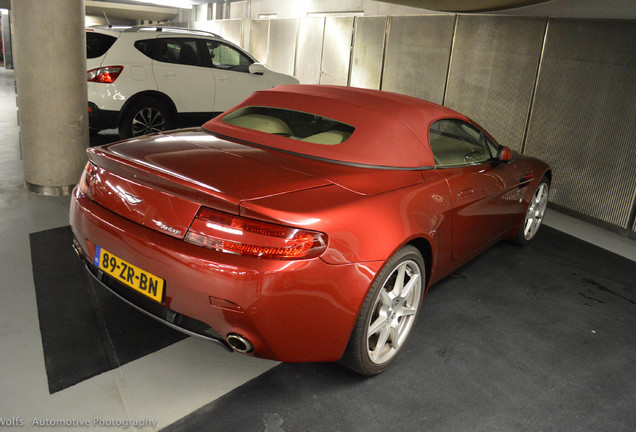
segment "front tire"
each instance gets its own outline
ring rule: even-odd
[[[123,139],[174,129],[174,116],[171,109],[167,105],[161,101],[153,98],[144,98],[134,102],[127,108],[121,119],[119,127],[119,135]]]
[[[398,251],[386,264],[376,279],[369,292],[362,307],[344,354],[339,362],[346,367],[366,376],[376,375],[384,371],[392,364],[407,342],[418,316],[425,286],[425,265],[422,256],[415,247],[408,245]]]
[[[543,221],[548,202],[550,184],[547,177],[543,177],[534,192],[526,212],[523,223],[520,226],[513,240],[513,242],[519,245],[526,245],[532,240],[538,231]]]

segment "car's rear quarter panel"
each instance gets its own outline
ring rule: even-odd
[[[420,181],[411,186],[372,195],[362,195],[334,186],[329,186],[285,195],[245,201],[241,205],[241,213],[246,216],[275,221],[283,221],[287,224],[325,232],[329,234],[329,247],[321,257],[326,262],[335,265],[354,262],[387,261],[396,251],[409,242],[422,239],[429,243],[432,250],[431,280],[439,279],[440,272],[447,272],[449,267],[451,224],[450,214],[451,202],[448,186],[443,177],[435,169],[421,172],[415,171]]]
[[[88,101],[95,103],[101,110],[120,111],[126,101],[138,93],[151,90],[158,91],[152,68],[152,60],[134,47],[135,40],[141,39],[134,33],[127,34],[123,33],[104,56],[100,57],[100,64],[94,67],[115,66],[125,66],[118,78],[112,84],[96,83],[88,82]],[[157,37],[146,33],[145,38]]]

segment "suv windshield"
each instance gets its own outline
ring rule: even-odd
[[[353,132],[354,127],[332,119],[308,113],[293,110],[269,107],[249,106],[240,109],[224,117],[223,122],[236,126],[282,136],[301,141],[326,145],[335,145],[346,141]]]
[[[86,41],[87,59],[96,58],[101,56],[105,54],[112,45],[113,45],[117,38],[112,36],[99,33],[91,32],[86,32]]]

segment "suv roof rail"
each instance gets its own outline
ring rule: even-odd
[[[182,27],[167,26],[159,25],[138,25],[127,28],[123,32],[136,32],[144,30],[153,30],[158,32],[169,31],[179,31],[191,33],[196,33],[200,34],[211,35],[215,37],[223,39],[223,37],[215,33],[207,31],[201,30]]]
[[[84,27],[88,30],[89,29],[111,30],[116,31],[125,31],[130,28],[130,26],[124,25],[111,25],[101,24],[99,25],[93,25]]]

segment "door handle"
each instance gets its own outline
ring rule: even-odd
[[[176,74],[174,73],[164,73],[160,75],[167,78],[175,78],[176,76]]]
[[[225,77],[221,78],[217,78],[217,81],[224,82],[228,82],[229,80],[229,78]]]
[[[458,191],[458,196],[461,197],[469,195],[474,193],[474,189],[472,188],[467,188],[469,189],[465,189],[459,192]]]
[[[529,173],[527,174],[526,174],[520,178],[520,183],[522,184],[532,181],[534,177],[535,176]]]

